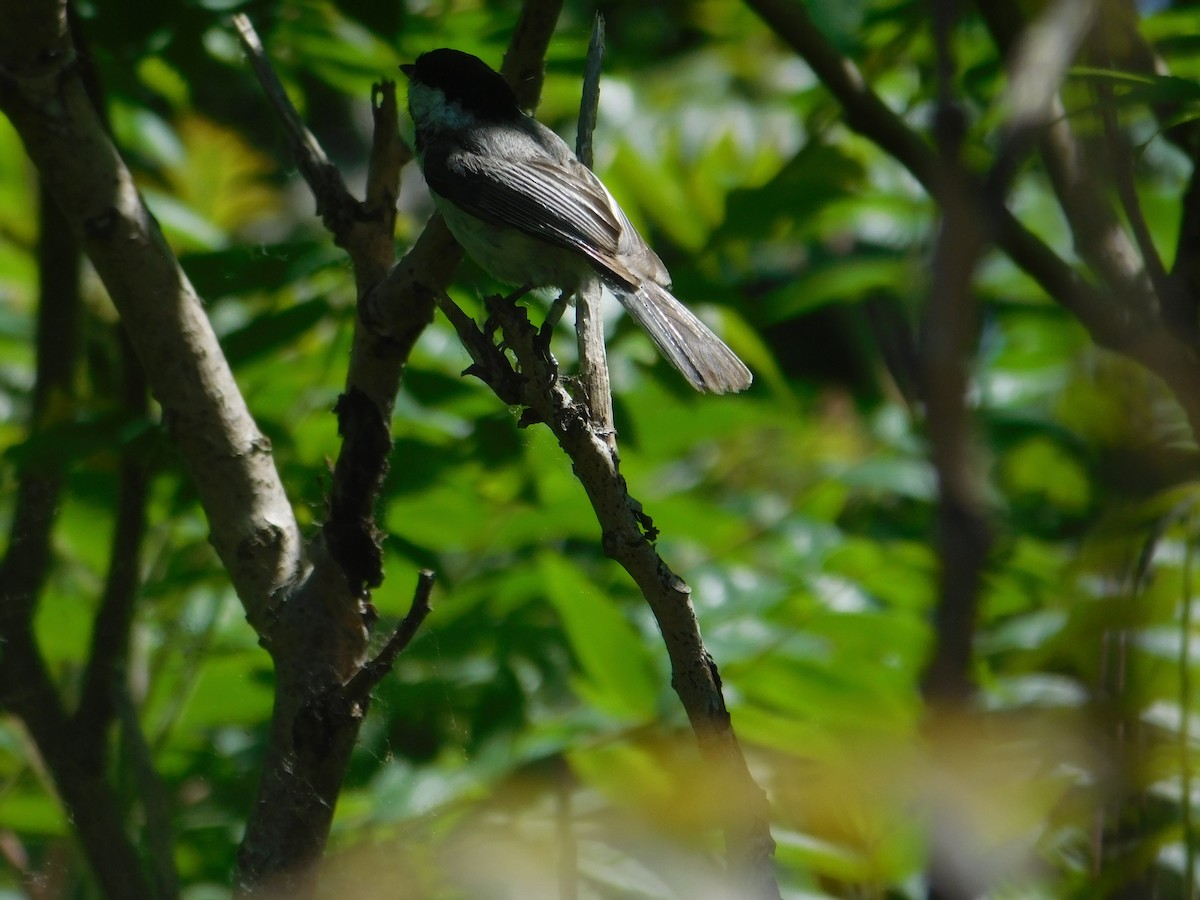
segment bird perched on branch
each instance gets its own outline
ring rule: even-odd
[[[669,292],[670,277],[663,263],[640,235],[603,184],[556,134],[523,112],[505,79],[475,56],[450,48],[423,53],[415,62],[400,67],[409,80],[409,110],[415,125],[417,158],[437,206],[453,236],[480,266],[499,280],[524,288],[555,287],[568,297],[598,281],[610,289],[663,355],[697,390],[718,393],[745,390],[753,375],[735,353]]]

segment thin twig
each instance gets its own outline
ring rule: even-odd
[[[292,152],[303,175],[315,194],[318,212],[335,231],[344,226],[345,219],[336,216],[334,211],[343,210],[353,202],[337,169],[331,163],[316,139],[300,117],[268,60],[261,40],[248,16],[243,13],[235,13],[231,20],[258,80],[281,122],[290,141]]]
[[[592,421],[615,453],[616,438],[611,387],[606,352],[602,304],[602,287],[598,280],[592,280],[576,293],[576,333],[579,358],[579,379]],[[600,81],[604,52],[604,19],[598,12],[594,18],[586,65],[580,110],[576,154],[583,163],[590,167],[593,159],[592,137],[598,114]]]
[[[581,162],[589,168],[593,168],[593,136],[597,122],[600,90],[600,81],[605,51],[605,22],[602,14],[598,11],[595,15],[587,53],[577,132],[576,155]]]
[[[371,689],[387,675],[397,657],[410,643],[431,611],[430,598],[436,575],[432,570],[424,569],[418,573],[418,580],[409,611],[378,654],[362,667],[345,686],[344,693],[347,698],[356,701],[367,697]]]
[[[1111,85],[1100,81],[1096,87],[1105,142],[1112,165],[1111,170],[1114,186],[1149,277],[1159,297],[1164,298],[1164,303],[1170,305],[1166,298],[1174,289],[1154,241],[1139,198],[1135,182],[1135,160],[1127,137],[1120,128],[1115,100]]]

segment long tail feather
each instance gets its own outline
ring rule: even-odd
[[[637,323],[648,333],[663,355],[698,391],[716,393],[736,392],[749,388],[753,375],[735,353],[702,322],[664,288],[648,280],[632,293],[617,292],[618,298]]]

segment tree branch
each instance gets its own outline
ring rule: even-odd
[[[1041,239],[1030,231],[1006,208],[977,187],[977,208],[991,220],[998,246],[1054,300],[1075,315],[1098,345],[1136,360],[1165,382],[1187,415],[1194,435],[1200,435],[1200,367],[1195,350],[1153,322],[1145,322],[1124,300],[1124,294],[1099,287],[1082,276]],[[786,43],[799,53],[843,107],[847,125],[875,143],[905,166],[932,196],[940,201],[936,154],[868,87],[857,68],[822,36],[803,5],[782,0],[746,0]],[[1133,289],[1145,290],[1135,282]]]
[[[960,704],[971,694],[970,664],[980,581],[991,541],[966,402],[969,384],[969,364],[977,339],[980,318],[972,287],[976,267],[990,241],[985,219],[977,215],[970,176],[960,156],[965,124],[955,89],[956,64],[952,50],[956,12],[950,0],[939,0],[934,6],[935,39],[939,62],[938,105],[935,118],[942,173],[939,193],[942,215],[933,256],[933,282],[924,318],[920,359],[930,457],[938,482],[938,524],[939,588],[935,616],[936,639],[923,686],[926,699],[934,703]]]
[[[140,582],[141,548],[147,522],[146,512],[151,476],[145,460],[133,449],[127,447],[122,450],[118,473],[116,520],[105,585],[95,622],[79,705],[74,717],[80,753],[88,758],[93,769],[103,770],[106,763],[107,732],[116,715],[118,697],[123,694],[131,631]],[[122,329],[119,334],[123,366],[123,407],[133,417],[144,417],[149,413],[144,377],[133,349]]]
[[[579,358],[578,367],[579,382],[588,405],[591,419],[615,451],[616,437],[611,389],[605,342],[601,284],[594,280],[576,293],[576,334]],[[585,166],[591,167],[593,159],[592,135],[598,114],[600,80],[604,51],[604,19],[598,12],[594,19],[587,57],[577,133],[576,155]]]
[[[74,413],[74,373],[78,354],[80,305],[79,282],[81,251],[44,185],[39,190],[40,221],[38,255],[39,295],[36,329],[35,370],[31,409],[30,438],[39,436],[50,426],[68,421]],[[26,460],[19,475],[6,554],[0,566],[0,637],[29,626],[50,565],[50,535],[61,493],[63,476],[61,462],[52,455],[49,461],[33,456]]]
[[[376,656],[362,666],[343,688],[343,695],[347,703],[365,705],[369,700],[370,692],[390,671],[395,660],[408,646],[431,611],[430,598],[435,578],[434,572],[426,569],[420,571],[413,599],[408,613]]]
[[[394,400],[411,349],[433,315],[433,285],[439,292],[450,280],[462,254],[437,216],[409,252],[395,267],[393,228],[400,167],[409,156],[398,135],[394,84],[385,81],[372,89],[375,128],[365,204],[356,202],[319,162],[325,157],[310,134],[292,144],[317,161],[301,166],[321,206],[324,221],[354,263],[359,310],[344,393],[337,409],[343,444],[335,465],[328,520],[309,551],[313,567],[281,611],[277,625],[275,706],[263,775],[238,858],[237,887],[241,896],[266,892],[301,898],[313,890],[313,871],[323,850],[348,759],[367,704],[347,702],[344,686],[361,673],[373,611],[366,604],[369,589],[382,583],[382,552],[373,514],[391,450],[390,424]],[[553,0],[526,0],[506,62],[512,72],[522,73],[518,93],[535,99],[540,88],[542,58],[562,4]],[[259,42],[245,39],[254,29],[239,18],[236,23],[248,53],[262,58],[258,69],[270,71]],[[414,630],[423,615],[411,620]]]
[[[535,110],[539,104],[544,78],[545,56],[563,8],[563,0],[524,0],[520,13],[501,66],[500,71],[513,89],[521,106],[528,110]]]
[[[704,645],[690,597],[691,588],[672,571],[653,545],[658,532],[638,501],[631,496],[621,474],[615,447],[591,418],[587,406],[574,401],[559,381],[557,363],[523,308],[496,296],[486,299],[491,318],[499,323],[520,365],[520,374],[514,373],[508,361],[483,335],[473,336],[474,324],[459,312],[449,312],[475,362],[469,371],[488,383],[505,402],[511,403],[509,391],[518,388],[520,404],[527,407],[520,424],[546,423],[573,464],[571,468],[585,490],[601,528],[603,552],[627,570],[649,605],[665,642],[672,667],[672,685],[683,704],[702,753],[714,772],[713,785],[723,814],[730,877],[749,898],[778,898],[772,862],[774,843],[769,830],[770,812],[765,794],[751,777],[725,705],[716,664]]]
[[[9,117],[120,313],[179,450],[194,481],[209,522],[212,541],[235,586],[252,624],[263,636],[270,636],[272,606],[278,594],[294,581],[303,568],[298,527],[276,471],[267,439],[259,432],[239,392],[210,325],[191,286],[141,198],[131,176],[109,138],[88,97],[74,62],[74,49],[65,24],[64,0],[0,0],[0,73],[0,109]]]
[[[19,478],[7,551],[0,569],[0,706],[21,720],[41,755],[75,827],[84,855],[105,895],[142,898],[155,896],[142,875],[135,848],[126,835],[119,801],[107,782],[105,769],[94,767],[76,742],[76,734],[40,652],[33,631],[33,615],[51,563],[50,536],[63,483],[62,462],[29,460]],[[30,434],[36,438],[46,427],[68,421],[74,412],[74,372],[78,356],[80,248],[45,187],[40,193],[39,283],[36,359]]]

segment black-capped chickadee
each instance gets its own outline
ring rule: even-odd
[[[669,292],[670,277],[663,263],[635,229],[607,189],[556,134],[523,112],[505,79],[475,56],[449,48],[423,53],[415,62],[400,67],[409,80],[409,110],[415,125],[417,158],[437,206],[453,236],[480,266],[499,280],[525,288],[554,287],[570,295],[595,278],[609,288],[670,361],[697,390],[718,393],[744,390],[753,377],[739,357]]]

